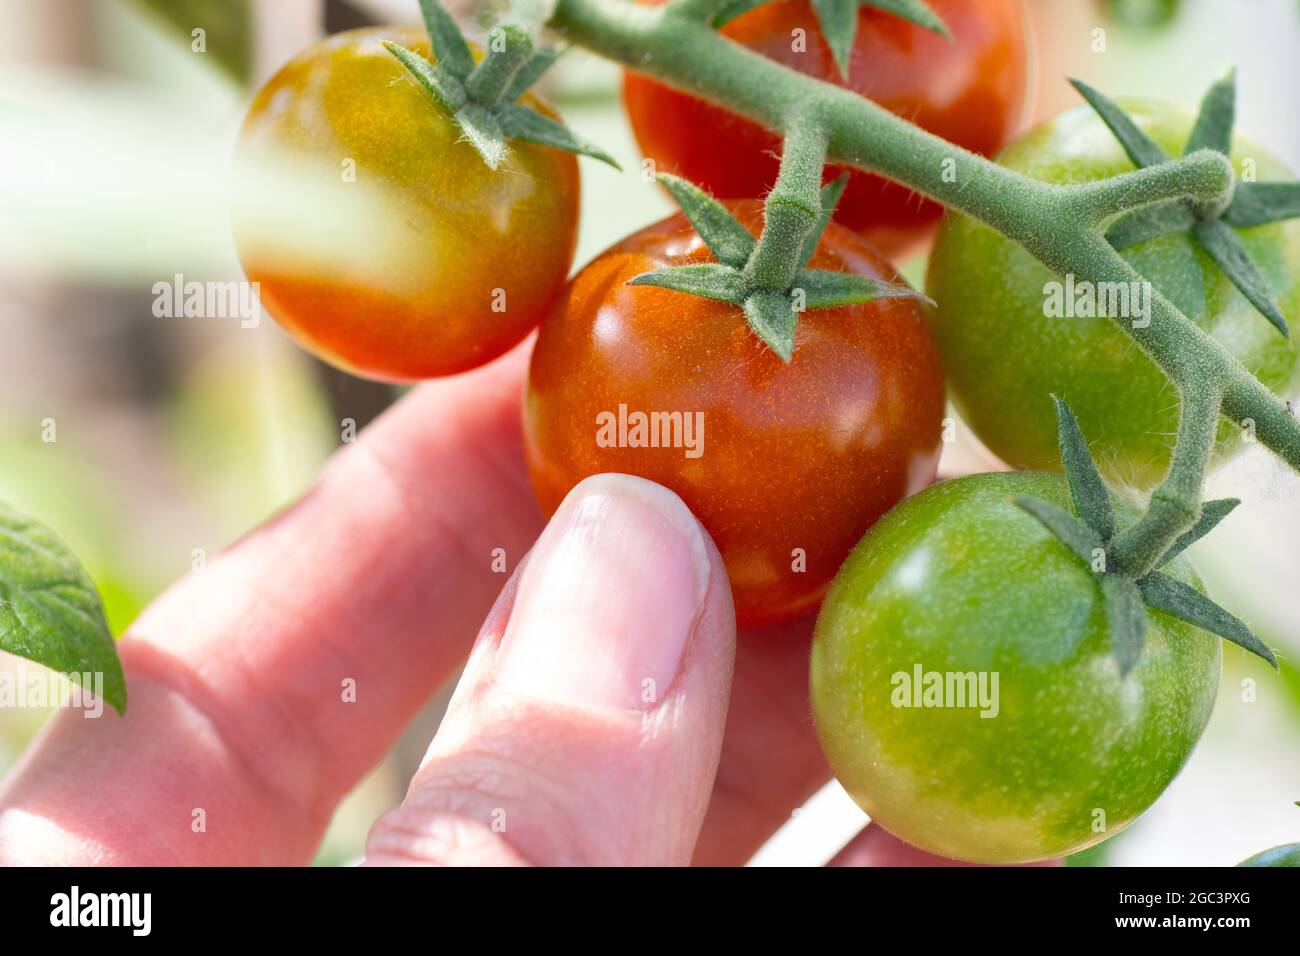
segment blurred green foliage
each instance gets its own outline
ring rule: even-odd
[[[247,84],[251,76],[252,54],[252,18],[249,0],[136,0],[139,5],[150,10],[169,28],[180,33],[187,44],[194,42],[193,30],[203,29],[206,51],[224,72],[241,85]]]

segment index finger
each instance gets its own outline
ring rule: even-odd
[[[303,863],[309,860],[337,802],[379,760],[424,701],[459,665],[501,585],[543,525],[523,468],[520,404],[528,344],[484,369],[417,388],[333,457],[315,486],[296,504],[172,587],[146,610],[119,643],[132,699],[127,715],[90,721],[67,710],[54,717],[0,792],[0,860],[25,863]],[[194,829],[201,809],[206,830]]]

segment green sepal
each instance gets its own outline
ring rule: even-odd
[[[742,272],[728,266],[709,263],[687,265],[665,267],[641,274],[628,281],[628,285],[653,286],[738,305],[742,305],[751,290]]]
[[[952,38],[944,23],[927,4],[919,0],[812,0],[812,5],[817,17],[819,27],[829,47],[841,77],[848,77],[851,54],[859,22],[859,6],[870,6],[894,15],[943,36]]]
[[[848,76],[850,56],[857,29],[859,9],[858,0],[812,0],[812,7],[817,17],[819,27],[829,47],[841,78]]]
[[[1131,118],[1115,103],[1099,91],[1080,80],[1070,79],[1070,83],[1085,99],[1116,137],[1133,163],[1139,168],[1158,164],[1172,159],[1159,146],[1140,130]]]
[[[861,275],[823,270],[799,269],[790,290],[792,294],[803,293],[803,309],[817,309],[858,304],[885,298],[909,298],[933,304],[932,300],[923,294],[905,286]]]
[[[873,7],[892,14],[951,40],[951,33],[942,19],[923,0],[864,0],[864,5]]]
[[[1063,466],[1077,515],[1100,537],[1102,542],[1109,542],[1116,530],[1115,516],[1108,491],[1091,455],[1088,445],[1071,410],[1061,398],[1053,396],[1058,422],[1058,438]]]
[[[846,172],[822,187],[819,194],[821,209],[821,215],[817,223],[808,236],[800,253],[800,263],[807,263],[814,253],[829,223],[849,181],[849,174]]]
[[[1238,645],[1268,662],[1274,669],[1278,667],[1275,655],[1244,623],[1195,589],[1161,572],[1152,572],[1139,582],[1142,596],[1151,607],[1168,613],[1202,629]]]
[[[1184,200],[1175,198],[1131,210],[1117,217],[1106,230],[1106,237],[1112,247],[1118,251],[1169,234],[1187,231],[1195,225],[1197,218]]]
[[[454,114],[453,118],[467,141],[474,147],[488,167],[494,171],[498,168],[507,151],[505,132],[493,112],[478,104],[470,102],[465,104]]]
[[[747,297],[743,304],[743,311],[750,326],[763,342],[769,346],[785,363],[789,363],[792,357],[797,319],[789,295],[759,290]]]
[[[516,74],[503,97],[503,103],[513,104],[538,81],[541,77],[559,58],[562,50],[534,50],[530,58]]]
[[[1194,235],[1218,265],[1220,269],[1241,292],[1250,303],[1285,337],[1289,338],[1289,330],[1285,319],[1272,299],[1266,281],[1255,265],[1231,228],[1220,220],[1214,219],[1199,220],[1193,230]]]
[[[714,28],[718,28],[746,13],[770,1],[771,0],[734,0],[713,17],[711,24]]]
[[[1101,574],[1100,581],[1103,598],[1103,606],[1112,637],[1114,650],[1121,676],[1126,676],[1140,660],[1145,643],[1148,622],[1144,597],[1137,584],[1124,574]]]
[[[458,26],[447,10],[436,0],[418,0],[421,14],[429,36],[431,48],[435,59],[452,76],[462,81],[467,78],[474,69],[475,65],[471,51]]]
[[[1228,224],[1257,223],[1300,213],[1300,189],[1287,189],[1291,184],[1240,184],[1234,192],[1233,200],[1221,218],[1192,218],[1191,231],[1219,267],[1248,300],[1285,337],[1289,337],[1288,325],[1270,296],[1265,281]],[[1187,154],[1208,146],[1226,155],[1231,143],[1235,93],[1235,71],[1229,71],[1212,86],[1203,99],[1201,112],[1183,153]],[[1170,160],[1163,150],[1141,131],[1130,117],[1114,102],[1081,80],[1070,80],[1120,142],[1130,159],[1141,168]],[[1119,218],[1106,234],[1117,249],[1154,236],[1148,231],[1175,225],[1186,218],[1166,203],[1160,212],[1145,213],[1141,209]],[[1247,189],[1239,211],[1233,212],[1244,187],[1273,186],[1268,191]],[[1272,214],[1265,206],[1270,199],[1283,202],[1283,208]]]
[[[432,63],[422,56],[391,41],[384,40],[383,45],[446,112],[453,115],[467,103],[468,97],[461,82],[447,70]]]
[[[1088,525],[1055,504],[1041,499],[1028,496],[1017,496],[1015,504],[1036,518],[1077,556],[1091,567],[1097,550],[1104,550],[1104,543]]]
[[[1183,155],[1187,156],[1199,149],[1212,149],[1226,156],[1230,155],[1235,117],[1235,86],[1236,72],[1235,67],[1231,67],[1210,86],[1203,98],[1195,125],[1183,149]]]
[[[1222,217],[1223,221],[1236,228],[1246,228],[1300,217],[1300,181],[1285,181],[1281,182],[1239,182],[1236,187],[1231,205]]]
[[[590,157],[603,162],[617,169],[622,169],[615,159],[598,146],[577,136],[567,127],[550,119],[530,107],[517,104],[499,106],[496,115],[507,137]]]
[[[1232,498],[1210,500],[1203,504],[1201,516],[1193,527],[1178,538],[1158,561],[1156,567],[1163,567],[1179,555],[1193,543],[1206,535],[1240,504],[1240,499]]]
[[[0,649],[63,673],[79,683],[82,674],[102,674],[104,700],[120,714],[125,711],[127,700],[126,682],[101,599],[91,578],[66,545],[48,528],[0,502]]]
[[[666,188],[676,201],[689,221],[720,263],[738,269],[745,267],[757,241],[731,214],[723,204],[689,181],[670,174],[662,173],[657,176],[658,182]]]

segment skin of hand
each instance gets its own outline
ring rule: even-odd
[[[729,583],[710,538],[674,493],[623,474],[593,477],[576,487],[544,528],[523,467],[519,406],[529,342],[484,369],[417,388],[335,456],[305,497],[161,595],[119,642],[131,694],[127,715],[88,720],[68,709],[55,715],[0,788],[0,863],[8,865],[289,865],[309,863],[337,804],[381,758],[425,700],[469,657],[448,712],[402,804],[377,820],[366,845],[366,864],[726,865],[743,863],[829,776],[806,711],[809,619],[736,637]],[[946,863],[869,826],[832,863],[839,865],[941,865]],[[493,549],[503,549],[513,574],[493,571]]]

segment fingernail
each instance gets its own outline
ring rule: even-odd
[[[565,499],[531,552],[498,654],[497,685],[509,691],[578,705],[648,711],[653,709],[675,679],[707,593],[710,566],[703,534],[696,520],[674,494],[651,482],[622,475],[604,475],[584,480]]]

